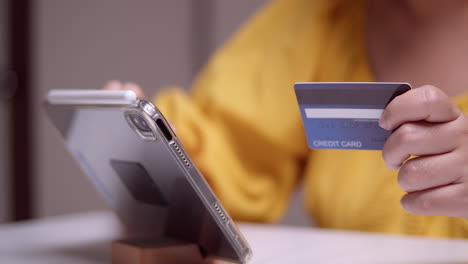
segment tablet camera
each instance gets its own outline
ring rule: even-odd
[[[150,126],[143,116],[142,115],[135,112],[128,112],[125,114],[128,122],[133,130],[137,132],[138,135],[144,139],[149,140],[155,140],[156,138]]]
[[[144,119],[142,116],[135,114],[129,114],[131,120],[135,126],[135,127],[141,131],[146,132],[151,132],[151,129],[148,124]]]

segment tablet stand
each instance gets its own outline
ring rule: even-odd
[[[193,243],[173,242],[166,242],[160,243],[124,240],[121,240],[112,242],[112,264],[158,264],[162,263],[167,264],[229,264],[233,263],[224,260],[216,259],[211,257],[203,258],[200,252],[198,245]]]

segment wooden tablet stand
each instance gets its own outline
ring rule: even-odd
[[[203,258],[198,245],[193,243],[173,242],[168,242],[158,243],[135,241],[121,240],[112,242],[112,264],[174,264],[228,264],[233,263],[223,260],[216,259],[211,257],[207,258]]]

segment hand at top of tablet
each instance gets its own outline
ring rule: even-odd
[[[103,88],[105,90],[131,90],[135,92],[137,97],[145,97],[144,93],[140,86],[135,83],[131,82],[124,82],[126,83],[116,80],[110,80],[108,81],[107,81]]]
[[[388,168],[395,170],[399,169],[398,180],[400,187],[408,193],[401,200],[402,206],[410,213],[426,215],[441,215],[468,218],[468,118],[462,111],[453,104],[448,96],[438,88],[433,86],[422,86],[399,96],[390,103],[385,110],[379,124],[384,128],[390,130],[396,129],[388,139],[383,150],[383,156]]]
[[[142,98],[146,97],[145,96],[144,92],[138,84],[131,82],[126,82],[124,83],[120,81],[116,80],[110,80],[105,83],[105,84],[103,88],[105,90],[131,90],[135,92],[137,97]],[[176,132],[176,128],[170,120],[167,120],[173,131]]]

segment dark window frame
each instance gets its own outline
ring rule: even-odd
[[[9,12],[8,21],[8,28],[7,39],[9,43],[8,48],[8,68],[16,73],[18,79],[17,88],[13,97],[10,103],[10,122],[9,126],[10,132],[10,182],[11,186],[10,199],[10,220],[17,221],[31,219],[33,216],[33,181],[32,172],[34,171],[32,158],[33,150],[33,143],[32,138],[33,128],[31,88],[31,71],[32,65],[31,42],[32,38],[31,25],[31,0],[8,0],[7,7]]]

